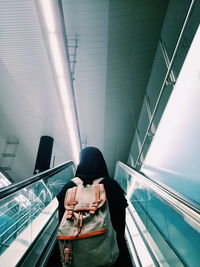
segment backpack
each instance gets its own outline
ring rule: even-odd
[[[111,222],[108,204],[106,200],[106,194],[104,185],[98,183],[104,178],[97,179],[93,181],[93,184],[84,186],[83,181],[77,177],[71,180],[78,186],[76,186],[67,190],[65,196],[64,205],[66,210],[61,221],[58,231],[58,239],[63,267],[69,266],[70,267],[104,267],[113,265],[117,259],[119,252],[116,238],[116,234]]]

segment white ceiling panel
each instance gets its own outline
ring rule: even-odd
[[[81,0],[77,1],[69,0],[62,0],[67,34],[78,34],[78,39],[77,62],[75,72],[75,83],[74,83],[81,134],[83,140],[87,139],[87,145],[93,145],[99,147],[103,152],[108,163],[110,174],[113,175],[113,168],[117,160],[121,160],[126,162],[135,130],[134,126],[138,117],[152,63],[157,45],[167,1],[156,1],[152,2],[147,0],[139,1],[120,0],[94,1]]]
[[[17,152],[17,156],[14,162],[13,168],[9,173],[16,181],[32,176],[35,163],[40,136],[45,135],[51,135],[54,139],[54,148],[53,155],[57,155],[55,162],[57,165],[72,158],[71,155],[68,133],[64,123],[53,77],[46,50],[34,1],[20,0],[22,1],[6,0],[1,0],[0,3],[0,95],[0,107],[1,115],[0,119],[1,131],[0,135],[1,143],[1,152],[3,149],[7,138],[12,137],[18,138],[20,143]]]

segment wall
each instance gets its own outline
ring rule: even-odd
[[[143,166],[142,171],[152,178],[159,180],[195,202],[200,202],[200,179],[199,174],[200,158],[199,154],[200,148],[200,143],[199,139],[200,133],[200,111],[199,107],[200,91],[200,67],[199,62],[200,40],[200,27],[198,30],[193,41],[182,68],[175,86],[165,110],[152,143],[148,152]]]

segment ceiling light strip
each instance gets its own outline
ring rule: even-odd
[[[58,89],[65,120],[69,135],[72,150],[75,163],[78,163],[79,153],[81,147],[80,144],[80,137],[78,119],[74,94],[73,86],[69,61],[69,57],[66,57],[66,53],[68,55],[67,47],[66,42],[66,33],[67,32],[63,31],[64,25],[64,21],[61,2],[58,0],[37,0],[36,3],[40,16],[41,25],[43,28],[43,33],[48,44],[47,45],[50,51],[50,59],[54,72],[54,74]]]

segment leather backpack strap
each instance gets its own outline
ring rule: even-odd
[[[92,209],[90,210],[90,214],[94,214],[96,211],[98,206],[101,201],[100,196],[100,184],[95,184],[95,200],[92,204]]]
[[[83,185],[83,180],[82,182],[81,178],[77,177],[74,178],[70,180],[75,183],[77,185]],[[93,184],[97,184],[101,182],[105,177],[100,177],[102,178],[98,178],[94,180],[93,179]]]
[[[72,187],[74,188],[69,189],[71,194],[69,204],[69,208],[67,210],[67,214],[66,218],[68,219],[71,219],[73,215],[74,208],[77,203],[76,199],[76,195],[77,187]]]
[[[100,177],[102,178],[98,178],[93,181],[93,184],[98,184],[106,177]]]
[[[70,180],[75,183],[77,185],[83,185],[83,181],[78,177],[76,177]]]

